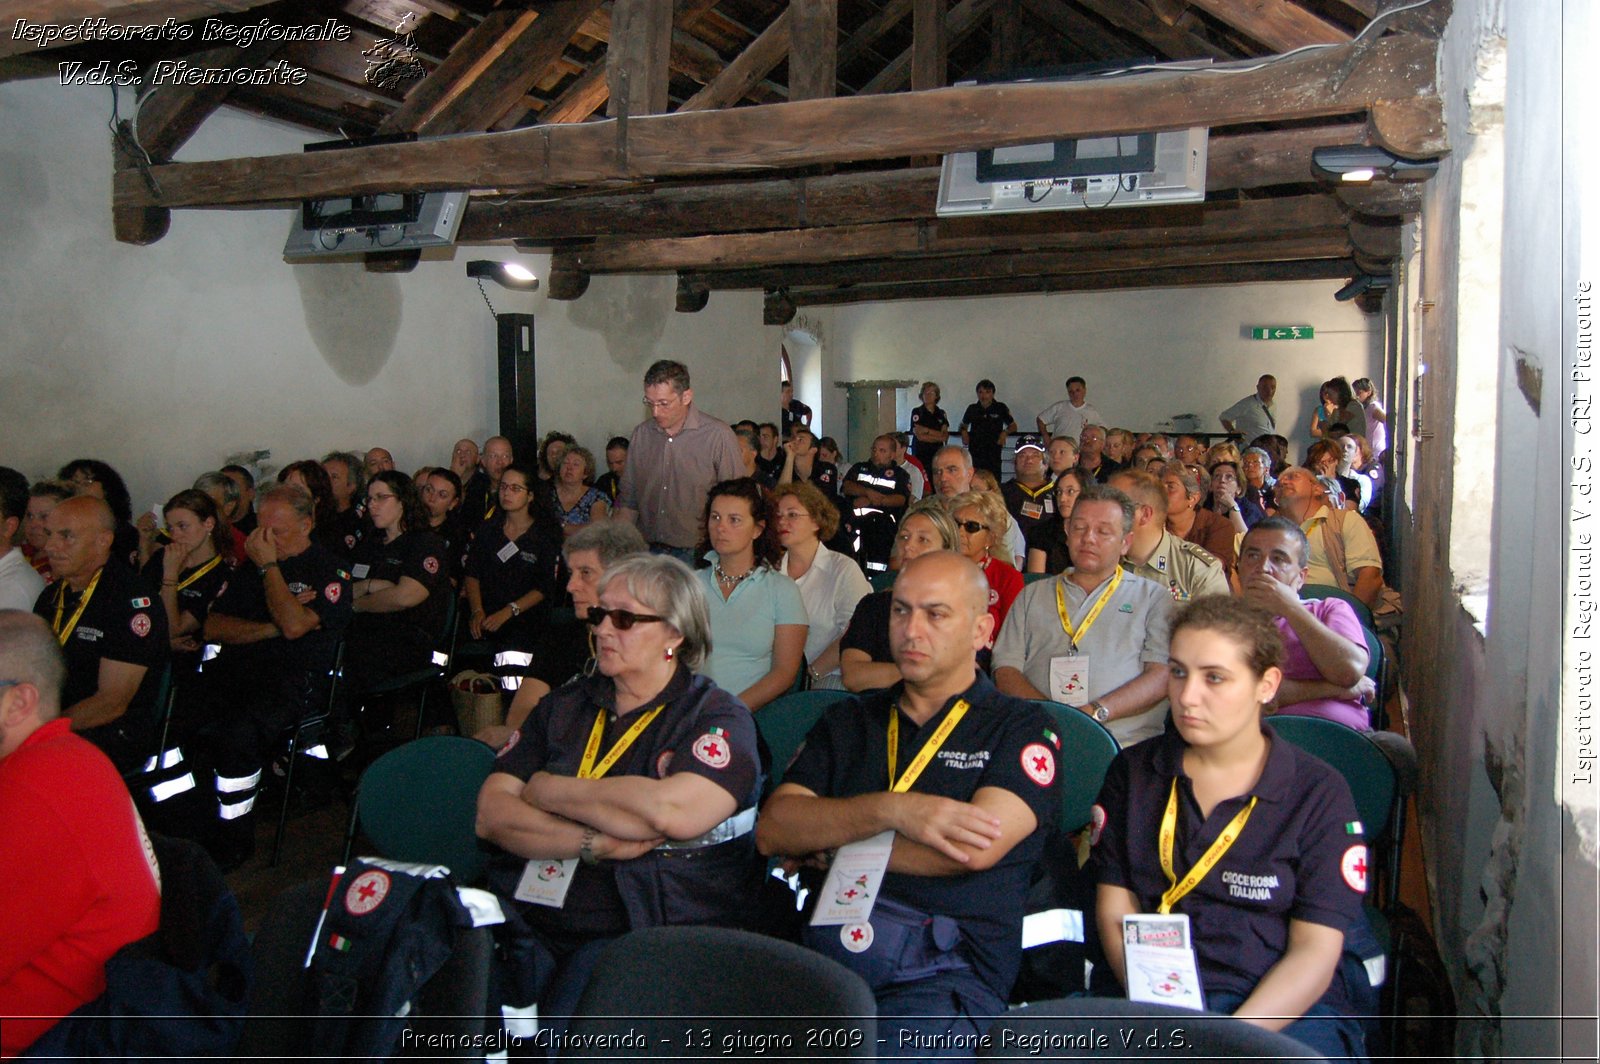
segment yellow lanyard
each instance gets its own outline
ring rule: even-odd
[[[1047,482],[1036,489],[1031,489],[1017,481],[1016,483],[1018,488],[1031,499],[1036,499],[1045,494],[1055,487],[1056,482],[1052,480]]]
[[[1114,571],[1109,584],[1079,624],[1075,628],[1067,611],[1063,585],[1064,579],[1057,581],[1056,594],[1059,618],[1064,632],[1069,638],[1074,654],[1080,641],[1085,637],[1096,620],[1119,586],[1124,572],[1119,565]]]
[[[1162,869],[1171,885],[1162,897],[1157,913],[1166,914],[1203,879],[1235,842],[1249,818],[1258,799],[1253,795],[1248,804],[1239,812],[1180,882],[1175,875],[1173,859],[1178,803],[1178,780],[1174,777],[1168,801],[1160,826],[1159,837],[1159,856]]]
[[[639,718],[618,740],[597,766],[595,762],[604,733],[607,715],[604,709],[598,712],[587,743],[577,775],[578,779],[599,779],[607,773],[664,708],[664,703]]]
[[[220,554],[206,563],[177,585],[176,590],[180,592],[193,584],[219,565],[222,559]]]
[[[95,575],[85,590],[74,612],[63,629],[62,622],[67,584],[63,580],[58,591],[54,619],[52,627],[58,639],[60,645],[64,647],[78,624],[93,594],[104,571],[103,567]]]
[[[925,744],[899,779],[895,779],[897,764],[899,729],[899,712],[897,704],[892,706],[887,736],[888,778],[891,782],[890,792],[903,793],[908,791],[970,708],[966,701],[962,700],[957,702],[945,719]]]

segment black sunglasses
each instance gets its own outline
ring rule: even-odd
[[[587,610],[586,621],[592,627],[597,627],[609,616],[615,628],[621,631],[630,630],[636,623],[661,622],[667,620],[660,616],[635,613],[625,609],[608,609],[598,606],[592,606]]]
[[[988,527],[981,521],[957,521],[956,524],[970,534],[976,534],[981,531],[985,531]]]

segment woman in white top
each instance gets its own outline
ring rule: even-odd
[[[810,622],[804,651],[813,688],[842,689],[839,642],[861,599],[870,593],[871,587],[859,566],[847,556],[831,550],[823,543],[838,531],[839,511],[815,486],[804,481],[781,485],[772,496],[779,542],[785,551],[779,569],[797,583]]]

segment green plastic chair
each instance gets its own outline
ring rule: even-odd
[[[1370,629],[1374,628],[1374,618],[1370,607],[1354,595],[1335,586],[1316,584],[1305,584],[1300,590],[1300,598],[1305,599],[1314,599],[1335,598],[1343,600],[1351,606],[1364,627]]]
[[[1036,582],[1054,579],[1058,574],[1025,572],[1023,576],[1025,584],[1031,584]]]
[[[1369,626],[1363,626],[1363,635],[1369,655],[1369,659],[1365,674],[1375,684],[1376,692],[1370,710],[1370,718],[1374,729],[1387,729],[1388,721],[1385,699],[1387,660],[1382,642],[1375,632]]]
[[[758,732],[767,746],[772,758],[771,773],[767,788],[769,792],[780,783],[790,763],[798,752],[806,736],[828,708],[854,696],[851,692],[842,690],[811,690],[785,694],[754,713]]]
[[[874,591],[879,591],[891,589],[898,574],[895,570],[872,570],[867,573],[870,585]]]
[[[1052,701],[1036,700],[1051,718],[1052,728],[1061,739],[1060,758],[1061,804],[1060,831],[1071,833],[1089,823],[1091,810],[1099,794],[1107,770],[1119,751],[1119,744],[1108,730],[1079,709]]]
[[[496,760],[494,750],[479,741],[453,736],[427,736],[407,743],[379,757],[362,773],[345,840],[345,863],[351,859],[358,830],[374,845],[378,855],[392,860],[447,865],[461,883],[471,883],[481,875],[487,858],[479,849],[475,829],[478,792]]]

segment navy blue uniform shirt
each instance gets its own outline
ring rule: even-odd
[[[926,913],[950,916],[961,925],[963,945],[978,976],[1002,998],[1008,996],[1020,965],[1024,902],[1031,875],[1048,833],[1056,823],[1059,805],[1059,748],[1044,710],[1034,703],[1004,695],[982,674],[962,696],[972,706],[910,789],[916,792],[967,801],[983,786],[1011,791],[1031,808],[1039,824],[991,869],[952,876],[919,876],[890,872],[882,882],[883,894]],[[886,728],[902,687],[898,685],[833,705],[813,729],[784,779],[823,797],[844,798],[889,790]],[[921,728],[901,712],[896,773],[903,772],[955,705],[954,697]]]
[[[1260,799],[1240,835],[1206,877],[1172,909],[1188,916],[1204,991],[1249,994],[1287,949],[1289,920],[1296,919],[1345,930],[1364,918],[1361,908],[1368,868],[1365,840],[1347,783],[1336,770],[1265,729],[1271,748],[1261,778],[1249,794],[1219,803],[1204,821],[1181,764],[1186,744],[1175,730],[1123,750],[1109,768],[1093,819],[1104,822],[1092,852],[1091,869],[1096,882],[1126,888],[1137,897],[1141,912],[1154,913],[1169,883],[1158,862],[1158,831],[1174,778],[1178,779],[1179,804],[1174,866],[1180,878],[1196,863],[1253,794]],[[1350,1008],[1338,975],[1320,1001],[1341,1012]]]

